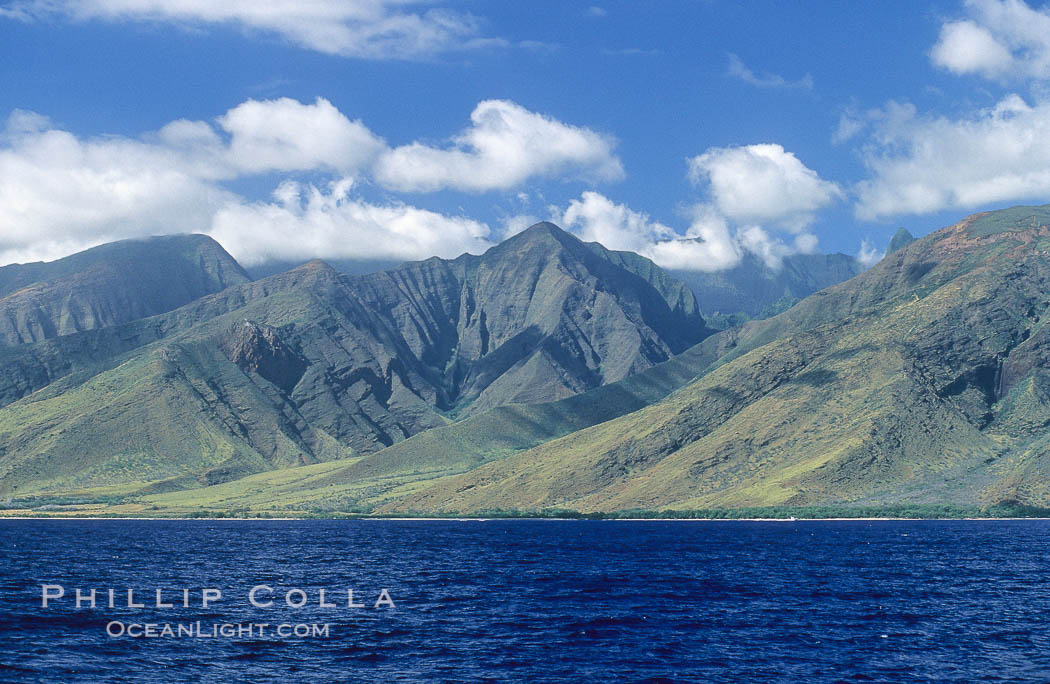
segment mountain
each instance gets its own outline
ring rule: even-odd
[[[201,297],[250,280],[249,276],[217,242],[203,235],[174,235],[110,243],[52,262],[8,265],[0,268],[0,345],[12,346],[114,325],[170,311]]]
[[[672,358],[709,334],[690,291],[643,258],[584,243],[550,224],[539,224],[480,255],[408,263],[390,271],[346,277],[319,260],[259,281],[242,283],[156,316],[0,350],[0,393],[0,494],[96,488],[94,492],[170,491],[209,485],[276,468],[361,457],[426,430],[509,403],[552,401],[623,379]]]
[[[663,363],[618,381],[558,401],[533,404],[512,404],[491,409],[451,424],[427,430],[366,456],[266,472],[190,491],[150,492],[130,505],[129,513],[147,506],[176,516],[201,511],[259,510],[278,513],[307,511],[326,514],[338,511],[371,511],[425,485],[428,481],[464,472],[584,428],[633,412],[665,397],[707,370],[726,350],[718,344],[717,337],[711,337]]]
[[[1045,325],[1050,307],[1050,207],[1022,207],[976,215],[895,250],[866,273],[815,294],[777,317],[723,332],[705,343],[727,351],[693,382],[645,408],[415,489],[379,510],[463,512],[498,509],[532,510],[554,507],[590,511],[721,508],[756,506],[940,504],[1050,504],[1050,329]]]
[[[894,252],[914,242],[916,238],[906,229],[901,226],[894,235],[890,242],[887,250],[887,254]]]
[[[747,252],[734,268],[709,273],[694,271],[670,271],[671,275],[689,286],[700,303],[704,315],[715,320],[730,317],[727,323],[736,324],[750,318],[764,318],[777,314],[817,291],[852,278],[864,269],[854,257],[840,253],[828,254],[798,254],[784,257],[779,268],[772,268],[753,253]]]
[[[548,401],[618,380],[663,361],[691,346],[708,334],[691,293],[646,259],[585,243],[550,223],[539,223],[479,256],[465,255],[451,262],[436,258],[408,264],[394,270],[357,277],[349,281],[367,308],[382,314],[414,358],[422,361],[436,378],[437,405],[446,410],[470,413],[506,403]]]

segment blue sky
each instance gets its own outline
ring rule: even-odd
[[[671,1],[545,2],[395,1],[13,0],[0,3],[0,262],[55,258],[108,240],[167,232],[208,232],[248,265],[310,258],[395,260],[478,251],[536,220],[553,220],[584,238],[645,254],[668,268],[725,269],[751,250],[772,264],[795,251],[842,251],[875,259],[899,225],[921,235],[976,211],[1050,199],[1050,9],[1013,0],[852,3]]]

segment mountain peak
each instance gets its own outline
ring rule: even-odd
[[[11,265],[0,268],[0,346],[11,346],[119,324],[169,311],[202,297],[251,280],[238,263],[212,238],[197,233],[127,239],[102,245],[50,262]]]
[[[531,226],[524,231],[521,232],[525,233],[536,232],[536,233],[543,232],[557,234],[566,234],[568,233],[552,222],[542,221]]]
[[[543,221],[533,225],[526,229],[506,239],[500,244],[521,244],[547,240],[552,238],[563,244],[567,239],[575,242],[579,242],[578,238],[553,223],[547,221]]]
[[[295,268],[294,271],[309,272],[330,271],[334,273],[338,273],[337,270],[321,258],[314,258]]]
[[[337,281],[343,276],[340,272],[325,261],[319,258],[315,258],[287,271],[270,276],[264,279],[266,282],[277,283],[284,283],[285,287],[293,285],[308,285],[312,286],[323,283],[332,283]]]
[[[915,241],[916,238],[905,228],[901,227],[894,235],[890,242],[887,250],[887,254],[892,253],[902,248]]]

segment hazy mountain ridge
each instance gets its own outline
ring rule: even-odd
[[[250,281],[250,276],[214,240],[202,235],[178,235],[114,242],[49,263],[18,264],[0,267],[0,344],[12,346],[120,324],[173,310],[206,295]]]
[[[739,264],[731,268],[714,272],[670,270],[670,275],[686,284],[697,298],[704,316],[716,315],[731,316],[742,313],[744,318],[766,318],[781,312],[813,293],[852,278],[865,269],[856,258],[841,253],[823,254],[797,254],[784,257],[778,268],[771,267],[755,254],[746,251]]]

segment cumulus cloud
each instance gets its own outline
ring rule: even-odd
[[[968,209],[991,203],[1033,199],[1044,200],[1050,193],[1050,103],[1029,104],[1015,93],[1004,98],[994,106],[962,118],[919,116],[913,106],[891,103],[877,113],[874,133],[864,149],[863,158],[872,176],[855,187],[858,199],[855,211],[859,218],[870,220],[900,214],[920,214],[955,208]]]
[[[267,101],[250,100],[230,110],[218,119],[219,125],[231,135],[228,157],[230,162],[246,172],[273,170],[322,169],[340,172],[354,171],[369,165],[386,145],[359,121],[351,121],[328,101],[322,98],[309,105],[287,98]]]
[[[584,240],[598,242],[609,249],[632,251],[648,257],[662,267],[685,270],[714,271],[735,265],[740,259],[739,247],[731,236],[727,222],[709,207],[694,207],[691,211],[691,224],[684,236],[665,225],[651,220],[647,214],[632,210],[623,204],[618,204],[597,192],[587,191],[577,200],[572,200],[567,208],[553,217],[555,221]]]
[[[837,145],[853,139],[863,132],[869,125],[873,117],[870,113],[860,113],[852,106],[841,112],[838,124],[835,130],[832,134],[831,140],[833,144]]]
[[[869,268],[880,261],[885,255],[885,251],[879,251],[866,239],[862,239],[861,246],[856,258],[864,267]]]
[[[490,231],[485,224],[464,217],[451,217],[399,203],[383,205],[370,204],[352,196],[353,180],[341,179],[330,184],[327,191],[292,181],[283,182],[274,193],[274,201],[267,203],[235,203],[220,209],[215,216],[210,234],[240,261],[248,266],[275,260],[305,260],[319,256],[331,258],[397,260],[418,259],[433,256],[454,257],[465,252],[480,253],[492,245],[488,238]]]
[[[613,151],[615,141],[589,129],[569,125],[504,100],[481,101],[471,114],[471,126],[455,137],[450,146],[439,148],[417,142],[390,150],[380,157],[375,168],[375,178],[387,188],[404,191],[429,192],[448,188],[473,192],[511,188],[535,176],[567,175],[590,180],[617,180],[624,176],[623,166]]]
[[[488,229],[484,224],[440,215],[397,203],[370,205],[347,195],[353,184],[338,183],[327,191],[284,183],[280,191],[283,202],[252,204],[224,185],[247,176],[294,172],[321,173],[340,178],[375,177],[379,160],[385,181],[397,177],[388,146],[359,121],[351,120],[323,97],[310,104],[283,98],[271,100],[248,100],[210,122],[179,119],[137,138],[112,136],[85,139],[53,126],[46,118],[32,112],[14,111],[0,135],[0,263],[57,258],[109,240],[161,233],[206,231],[211,227],[231,242],[233,255],[255,261],[266,256],[291,260],[300,255],[375,258],[423,258],[437,254],[454,255],[487,244]],[[506,102],[483,102],[474,113],[475,124],[461,139],[462,149],[432,150],[439,166],[452,157],[450,173],[463,175],[440,182],[475,190],[509,187],[533,177],[585,173],[616,176],[623,172],[608,140],[588,130],[569,126]],[[256,245],[231,223],[234,218],[260,221],[260,235]],[[277,247],[282,229],[287,229],[284,248]],[[383,221],[390,225],[387,234],[376,228]]]
[[[501,227],[499,235],[500,240],[506,239],[521,232],[543,220],[532,214],[515,214],[502,217],[500,221]]]
[[[731,233],[729,225],[725,218],[708,205],[699,204],[688,210],[691,220],[684,236],[680,238],[663,240],[653,244],[647,255],[660,265],[670,269],[690,271],[720,271],[735,266],[742,257],[743,247]]]
[[[552,209],[552,219],[585,241],[595,241],[610,249],[632,251],[649,258],[662,267],[677,270],[713,272],[736,266],[746,252],[754,253],[773,269],[780,268],[783,258],[791,254],[813,252],[816,247],[816,237],[807,233],[796,235],[793,244],[787,244],[757,226],[745,226],[734,230],[725,216],[712,205],[703,203],[689,207],[685,214],[689,222],[684,232],[680,232],[624,205],[615,202],[597,192],[587,191],[578,199],[572,200],[565,210]]]
[[[359,123],[346,120],[328,101],[319,98],[314,104],[302,104],[291,100],[247,101],[218,118],[219,129],[207,122],[178,120],[140,138],[112,136],[84,139],[54,127],[37,113],[15,111],[10,117],[0,141],[0,263],[55,258],[112,239],[162,233],[199,231],[209,226],[215,211],[238,198],[220,183],[250,174],[275,171],[332,169],[347,172],[370,162],[381,143]]]
[[[1050,192],[1050,102],[1041,96],[1029,102],[1018,94],[1008,94],[991,106],[966,114],[953,116],[921,115],[913,105],[890,102],[882,109],[844,115],[837,138],[855,137],[862,129],[871,129],[860,150],[870,176],[855,185],[857,217],[870,220],[902,214],[924,214],[949,209],[971,209],[990,204],[1029,200],[1043,201]],[[1034,9],[1021,0],[968,0],[964,5],[967,16],[946,21],[929,55],[934,64],[958,75],[976,75],[1002,83],[1016,82],[1031,86],[1039,94],[1050,76],[1050,10]]]
[[[583,240],[597,242],[610,249],[645,253],[655,243],[671,239],[676,236],[674,229],[650,220],[649,215],[633,211],[625,205],[616,203],[599,193],[592,191],[585,191],[578,200],[572,200],[556,221],[565,228],[572,231]]]
[[[75,20],[170,22],[188,25],[224,24],[272,34],[304,48],[338,56],[374,59],[417,59],[448,51],[459,51],[504,44],[503,40],[482,37],[480,20],[470,14],[430,6],[429,2],[405,0],[220,0],[16,0],[6,8],[0,8],[0,15],[25,20],[59,17]]]
[[[1046,10],[1035,10],[1021,0],[970,0],[965,4],[969,18],[947,21],[942,26],[939,38],[929,54],[933,63],[956,74],[975,74],[992,80],[1050,79],[1050,13]]]
[[[593,191],[584,192],[578,200],[572,200],[564,211],[552,208],[552,219],[585,240],[596,241],[611,249],[634,251],[648,257],[661,266],[675,270],[718,271],[733,267],[748,253],[756,255],[770,268],[779,269],[785,256],[815,252],[817,237],[806,230],[818,211],[842,197],[843,193],[837,185],[822,179],[793,155],[777,144],[761,144],[740,147],[714,148],[688,160],[690,180],[705,187],[708,198],[686,209],[689,225],[681,232]],[[788,241],[776,234],[775,230],[788,231]]]
[[[794,89],[813,90],[813,78],[809,73],[797,80],[789,80],[780,75],[771,73],[756,74],[743,62],[739,56],[733,53],[728,54],[729,63],[727,73],[731,76],[751,85],[762,88],[785,89]]]
[[[722,214],[738,222],[773,223],[794,232],[801,232],[812,222],[815,212],[841,198],[843,191],[834,183],[821,179],[816,172],[804,165],[796,156],[777,144],[757,144],[737,147],[713,148],[688,160],[690,178],[696,184],[706,184],[715,205]]]
[[[959,74],[978,73],[989,78],[997,78],[1010,71],[1013,65],[1013,57],[1008,49],[1003,45],[986,29],[969,20],[945,23],[942,27],[938,42],[931,51],[931,57],[935,64]]]
[[[68,132],[44,126],[42,120],[36,118],[37,127],[26,127],[31,115],[16,113],[10,120],[0,148],[0,263],[56,258],[102,242],[127,237],[152,234],[193,231],[209,224],[212,213],[234,196],[211,181],[224,173],[186,155],[187,149],[123,138],[80,139]]]
[[[780,268],[785,257],[796,254],[811,254],[816,252],[818,240],[815,234],[809,233],[801,233],[794,236],[790,244],[773,235],[767,230],[759,226],[746,226],[738,231],[737,240],[743,250],[753,253],[761,259],[770,268],[776,270]]]

